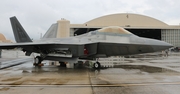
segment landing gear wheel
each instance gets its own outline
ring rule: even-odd
[[[66,67],[66,63],[64,62],[58,62],[60,63],[60,67]]]
[[[96,69],[100,69],[101,66],[99,62],[95,62],[97,63],[94,63],[93,67]]]
[[[42,66],[44,65],[40,62],[42,62],[42,58],[40,56],[36,56],[36,57],[34,61],[34,65],[37,66]]]

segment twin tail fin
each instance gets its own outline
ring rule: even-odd
[[[32,42],[32,41],[24,29],[19,22],[15,16],[13,17],[11,17],[10,20],[12,27],[15,39],[17,43],[28,42]]]

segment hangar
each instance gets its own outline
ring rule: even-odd
[[[11,40],[7,40],[3,34],[1,32],[0,34],[0,43],[12,43],[12,41]]]
[[[70,21],[63,19],[62,19],[58,21],[50,27],[44,36],[44,37],[48,38],[57,37],[63,37],[79,35],[84,33],[98,29],[103,27],[110,26],[119,26],[124,28],[128,30],[136,35],[143,37],[151,38],[165,41],[172,44],[177,47],[180,47],[180,25],[169,25],[157,19],[143,15],[138,14],[126,13],[122,13],[118,14],[113,14],[100,17],[94,19],[89,21],[82,24],[70,24]]]

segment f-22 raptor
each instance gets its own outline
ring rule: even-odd
[[[40,65],[43,60],[53,60],[61,62],[62,63],[59,64],[63,64],[62,62],[67,62],[72,64],[76,63],[78,59],[97,59],[97,60],[94,64],[94,68],[100,68],[100,63],[98,62],[98,58],[104,58],[112,56],[116,56],[131,55],[136,54],[149,53],[159,51],[161,51],[169,48],[173,46],[172,45],[163,41],[152,39],[140,37],[133,34],[123,28],[122,28],[118,26],[112,26],[106,27],[80,35],[66,38],[43,38],[39,40],[35,41],[32,41],[19,22],[16,17],[11,17],[10,19],[13,30],[14,35],[17,43],[1,44],[0,45],[0,49],[8,49],[21,48],[23,52],[24,51],[26,56],[29,56],[33,53],[37,53],[40,55],[35,57],[35,65]]]

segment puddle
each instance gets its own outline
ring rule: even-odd
[[[157,67],[142,65],[115,65],[114,68],[120,68],[128,70],[137,69],[143,72],[154,73],[158,73],[171,72],[175,72],[173,73],[177,72],[169,69],[168,69]]]
[[[8,78],[1,81],[16,81],[21,79],[23,77],[17,77],[15,78]]]
[[[168,67],[175,68],[180,68],[180,66],[170,66]]]

